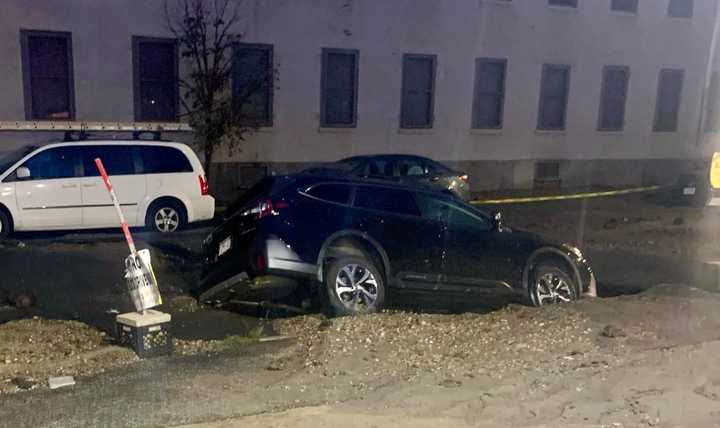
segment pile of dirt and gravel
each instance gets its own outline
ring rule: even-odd
[[[47,387],[48,377],[59,376],[85,376],[101,373],[107,370],[137,360],[135,354],[129,349],[108,345],[105,333],[80,322],[70,321],[49,320],[37,318],[13,321],[0,325],[0,395],[38,387]]]
[[[317,374],[328,377],[351,376],[372,380],[411,379],[430,374],[436,375],[439,380],[448,384],[477,376],[487,376],[498,379],[523,372],[540,372],[546,375],[585,368],[599,369],[613,365],[612,357],[602,352],[596,339],[600,333],[588,318],[571,306],[532,308],[513,306],[488,314],[472,314],[450,315],[391,312],[333,319],[309,316],[277,321],[276,327],[280,333],[297,337],[292,356],[298,359],[310,376]]]

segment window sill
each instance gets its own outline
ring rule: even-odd
[[[559,12],[566,13],[577,13],[578,11],[578,7],[561,6],[555,5],[548,5],[548,9]]]
[[[677,134],[679,130],[665,131],[652,130],[651,133],[651,135],[661,136],[664,135],[670,135]]]
[[[510,6],[514,5],[512,1],[504,0],[481,0],[481,3],[486,4],[497,5]]]
[[[624,130],[616,130],[602,129],[598,129],[594,132],[599,135],[619,135],[624,133]]]
[[[536,135],[543,136],[564,135],[566,135],[566,130],[562,129],[563,130],[542,130],[536,129],[535,132]]]
[[[502,135],[503,132],[503,128],[491,129],[470,128],[468,131],[470,135]]]
[[[319,127],[318,129],[318,133],[339,134],[349,133],[353,133],[356,132],[357,128],[355,127]]]
[[[613,15],[626,17],[628,18],[635,17],[639,16],[637,11],[629,11],[615,10],[610,10]]]
[[[435,130],[432,128],[399,128],[397,131],[398,134],[405,135],[430,135],[435,134]]]

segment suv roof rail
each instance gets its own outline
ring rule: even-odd
[[[0,121],[0,131],[22,131],[45,132],[64,132],[64,141],[87,140],[90,132],[131,132],[133,140],[139,140],[142,135],[150,133],[155,141],[160,141],[162,132],[193,132],[193,128],[188,123],[172,122],[106,122],[72,121]]]

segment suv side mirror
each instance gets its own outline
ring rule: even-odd
[[[31,178],[31,172],[29,168],[24,166],[20,166],[16,171],[16,175],[19,180],[27,179]]]

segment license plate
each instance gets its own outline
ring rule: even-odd
[[[696,191],[696,188],[694,187],[685,187],[683,190],[683,194],[686,195],[695,195]]]
[[[231,249],[232,243],[232,239],[233,238],[229,237],[225,239],[219,244],[218,251],[218,257],[221,256]]]

